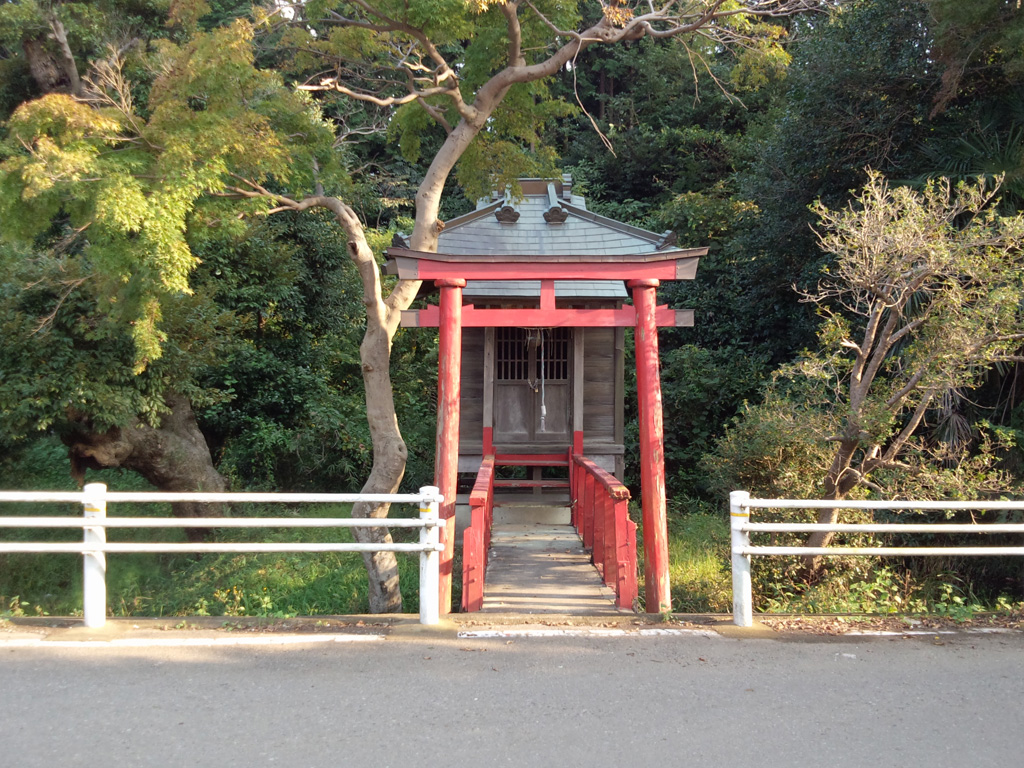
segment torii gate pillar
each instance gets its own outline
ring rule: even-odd
[[[439,357],[438,401],[434,482],[444,499],[439,511],[444,525],[441,530],[441,538],[444,548],[440,561],[440,614],[451,613],[452,597],[452,570],[456,529],[455,524],[460,418],[460,394],[462,339],[462,290],[467,280],[458,278],[445,278],[434,281],[440,289]]]
[[[635,341],[639,421],[642,515],[645,557],[645,587],[646,609],[647,613],[661,613],[671,611],[667,533],[667,517],[662,398],[660,384],[658,335],[656,317],[656,289],[660,281],[656,279],[629,280],[627,286],[632,289],[636,314]]]

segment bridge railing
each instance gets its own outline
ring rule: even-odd
[[[973,534],[1024,533],[1024,523],[965,524],[949,523],[869,523],[865,524],[775,523],[750,523],[750,509],[829,509],[974,511],[995,510],[1011,510],[1024,511],[1024,501],[970,502],[934,501],[874,501],[763,499],[751,498],[747,491],[733,491],[730,495],[730,504],[734,623],[739,626],[751,626],[753,622],[753,600],[750,568],[752,556],[778,556],[783,555],[818,556],[1024,556],[1024,546],[868,547],[751,546],[750,534],[758,532],[785,532],[808,533],[816,532],[915,533],[969,533]]]
[[[585,457],[574,453],[570,471],[572,506],[572,522],[583,540],[584,547],[591,549],[593,561],[606,585],[615,591],[617,607],[625,609],[633,609],[638,595],[636,525],[628,518],[629,490],[613,476]]]
[[[470,523],[463,533],[463,585],[461,611],[466,612],[482,610],[485,584],[485,577],[493,523],[493,509],[495,478],[495,455],[484,456],[470,495]]]
[[[444,547],[439,542],[439,503],[443,500],[437,488],[432,486],[421,487],[418,494],[335,494],[108,492],[105,484],[87,484],[81,492],[0,492],[0,502],[69,502],[83,505],[83,517],[0,517],[0,528],[83,528],[83,542],[20,542],[0,541],[0,553],[79,553],[83,555],[83,619],[87,627],[102,627],[106,619],[106,555],[110,553],[255,552],[364,552],[387,551],[420,553],[420,623],[435,624],[439,621],[439,553]],[[269,503],[355,503],[360,502],[418,504],[419,518],[148,518],[106,517],[107,504],[124,502]],[[278,542],[106,542],[107,528],[268,528],[272,527],[311,528],[417,528],[421,532],[417,543]]]

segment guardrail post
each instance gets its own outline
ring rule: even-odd
[[[420,580],[419,584],[420,616],[420,624],[437,624],[439,620],[440,596],[440,554],[436,549],[440,541],[439,518],[439,489],[435,486],[420,487],[419,493],[425,497],[430,497],[429,501],[421,500],[419,511],[420,519],[431,523],[420,530],[420,542],[425,548],[420,554]]]
[[[83,559],[83,616],[85,627],[98,628],[105,626],[107,601],[105,573],[106,569],[105,554],[101,551],[85,551]],[[102,482],[84,485],[83,513],[85,521],[83,528],[83,540],[85,545],[96,544],[103,545],[106,541],[106,529],[103,523],[106,516],[106,501],[104,497],[108,487]],[[90,526],[90,521],[99,525]]]
[[[752,603],[751,560],[750,555],[741,553],[750,543],[749,533],[741,529],[749,520],[749,506],[750,493],[743,491],[732,491],[730,495],[730,510],[733,590],[733,607],[734,625],[745,627],[752,626]]]

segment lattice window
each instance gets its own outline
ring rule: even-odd
[[[565,381],[569,380],[571,337],[569,329],[562,328],[544,329],[495,328],[496,379],[506,381],[538,381],[542,378],[548,381]]]
[[[499,380],[514,381],[526,380],[529,369],[529,349],[526,329],[516,328],[500,327],[495,329],[496,378]]]
[[[569,379],[570,331],[565,328],[555,328],[543,330],[544,354],[542,360],[539,354],[536,363],[539,377],[542,361],[544,365],[544,378],[550,381],[560,380],[565,381]]]

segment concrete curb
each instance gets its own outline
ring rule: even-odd
[[[859,629],[852,623],[848,633],[822,634],[796,629],[775,629],[756,621],[752,627],[737,627],[729,615],[701,614],[674,614],[666,620],[657,615],[635,614],[578,615],[558,614],[472,614],[450,614],[435,625],[422,625],[415,614],[320,616],[277,619],[246,617],[110,618],[102,629],[86,628],[79,617],[23,617],[0,619],[0,648],[49,647],[119,647],[289,645],[342,643],[389,639],[430,641],[522,637],[719,637],[731,640],[771,640],[787,642],[852,641],[899,637],[924,639],[939,636],[961,636],[1002,635],[1023,631],[1015,628],[960,627],[902,630]]]

